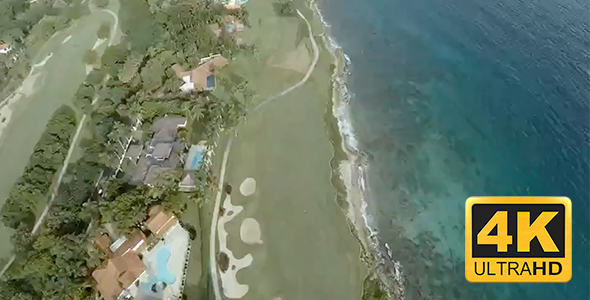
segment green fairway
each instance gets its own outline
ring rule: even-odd
[[[332,183],[333,176],[330,164],[334,152],[324,117],[330,106],[330,81],[332,56],[322,48],[319,61],[309,80],[298,88],[255,111],[249,110],[246,122],[237,127],[238,136],[233,140],[224,180],[234,186],[230,203],[222,200],[224,209],[220,221],[223,226],[218,235],[216,251],[229,251],[229,269],[219,275],[224,280],[221,295],[243,295],[240,299],[339,299],[360,299],[366,270],[360,260],[361,248],[351,233],[345,217],[336,200],[336,190]],[[240,58],[231,67],[248,79],[256,93],[258,103],[294,85],[302,79],[312,60],[312,46],[307,34],[301,31],[301,20],[297,17],[280,17],[276,15],[271,2],[255,1],[247,3],[252,27],[244,35],[257,46],[256,58]],[[247,243],[243,232],[252,232],[252,218],[259,223],[262,243]],[[253,178],[257,184],[253,195],[242,196],[239,188],[246,178]],[[216,161],[222,160],[224,146],[217,151]],[[237,281],[228,284],[230,275],[236,272]],[[299,68],[298,64],[305,64],[306,68]]]
[[[114,23],[114,17],[106,11],[97,10],[75,22],[73,26],[53,36],[41,49],[32,64],[38,66],[33,68],[32,74],[26,79],[23,87],[14,99],[3,102],[1,114],[6,117],[5,125],[0,132],[0,160],[3,164],[0,174],[0,207],[3,203],[16,180],[20,177],[25,166],[50,117],[57,108],[64,104],[71,104],[71,99],[86,76],[86,67],[82,60],[84,53],[95,46],[97,39],[96,31],[102,22]],[[0,258],[7,257],[10,253],[11,247],[9,242],[10,230],[0,224]],[[111,0],[110,9],[116,13],[118,9],[118,1]],[[105,42],[97,50],[102,51],[107,43]]]

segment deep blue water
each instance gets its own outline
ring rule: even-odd
[[[354,126],[362,148],[370,158],[370,184],[373,194],[375,216],[383,240],[390,244],[394,258],[402,262],[407,278],[405,299],[588,299],[590,278],[589,145],[590,39],[588,2],[581,0],[411,0],[321,0],[319,4],[335,38],[352,61],[349,88],[353,94],[351,105]],[[466,281],[464,275],[464,202],[473,195],[506,196],[566,196],[572,199],[574,224],[573,243],[574,267],[572,280],[565,284],[473,284]]]

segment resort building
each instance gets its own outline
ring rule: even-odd
[[[117,299],[121,293],[139,279],[139,277],[147,270],[139,255],[147,249],[146,239],[144,234],[140,230],[135,230],[128,238],[124,236],[105,248],[110,239],[108,235],[104,234],[95,239],[95,244],[106,253],[109,258],[103,265],[95,270],[92,275],[97,283],[96,288],[105,300],[113,300]]]
[[[177,218],[171,213],[166,212],[163,207],[158,205],[151,208],[148,214],[149,218],[146,222],[146,226],[150,231],[154,235],[159,238],[167,234],[170,229],[178,224]]]
[[[105,265],[95,270],[92,274],[93,277],[97,283],[96,288],[105,300],[114,300],[118,299],[122,292],[133,284],[146,270],[145,264],[142,261],[137,254],[130,253],[123,256],[111,258],[107,261]]]
[[[153,134],[152,139],[145,143],[145,145],[135,144],[129,146],[125,156],[131,163],[130,170],[131,175],[129,181],[132,184],[137,185],[144,184],[150,186],[154,186],[158,184],[158,180],[162,178],[162,174],[175,169],[183,163],[184,144],[177,137],[179,129],[187,127],[187,119],[179,116],[167,116],[155,119],[152,125]]]
[[[172,67],[178,78],[182,79],[184,82],[180,89],[184,92],[196,91],[200,92],[207,91],[213,91],[216,87],[216,79],[215,74],[217,69],[222,68],[229,63],[227,59],[218,54],[219,55],[213,55],[209,57],[201,59],[200,63],[195,69],[187,71],[177,64],[173,65]]]
[[[8,54],[12,49],[9,44],[5,43],[0,43],[0,54]]]
[[[136,230],[128,237],[124,236],[109,245],[110,237],[104,234],[94,239],[94,244],[100,249],[107,253],[108,258],[103,265],[95,270],[92,275],[96,282],[96,287],[103,299],[108,300],[130,299],[145,300],[175,300],[181,297],[184,284],[185,273],[190,249],[190,240],[188,232],[180,225],[174,214],[166,211],[160,206],[154,206],[149,211],[149,218],[145,225],[150,232],[150,239],[146,238],[142,231]],[[149,246],[148,241],[152,241]]]

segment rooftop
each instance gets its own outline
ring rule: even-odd
[[[168,116],[155,119],[152,125],[152,130],[154,131],[153,142],[171,142],[175,140],[178,132],[178,128],[183,128],[187,125],[187,120],[185,117],[175,116]]]
[[[196,176],[194,172],[188,171],[190,172],[185,172],[184,176],[180,183],[179,184],[179,190],[181,191],[188,192],[196,190],[196,183],[197,181]]]
[[[136,230],[127,238],[119,239],[116,243],[115,252],[103,265],[92,272],[92,276],[96,281],[96,288],[105,300],[113,300],[129,295],[139,300],[160,300],[177,299],[181,296],[184,283],[184,274],[187,261],[190,240],[188,233],[179,223],[174,214],[167,212],[160,206],[153,206],[149,212],[149,218],[145,225],[159,238],[163,238],[151,250],[147,251],[145,236],[140,230]],[[101,235],[95,241],[101,240],[105,243],[109,236]]]
[[[148,170],[150,166],[149,161],[145,156],[141,156],[138,161],[137,165],[133,171],[133,174],[131,175],[130,184],[134,184],[137,185],[142,184],[147,174]]]
[[[104,265],[96,269],[92,274],[97,283],[97,289],[105,300],[116,300],[123,290],[131,286],[146,270],[145,265],[139,257],[137,253],[133,252],[128,252],[127,254],[109,259]]]
[[[109,236],[105,233],[95,238],[94,241],[95,245],[101,250],[105,252],[107,252],[110,250],[109,248],[112,242]]]
[[[159,236],[166,234],[169,229],[179,223],[174,214],[165,211],[163,207],[158,205],[151,208],[149,212],[149,218],[146,222],[147,227],[154,235]]]
[[[137,162],[138,159],[142,152],[143,148],[143,146],[141,145],[130,145],[126,153],[126,157],[133,161],[134,163]]]
[[[158,160],[163,160],[169,157],[173,149],[173,147],[172,143],[159,143],[154,146],[154,148],[151,153],[151,156]]]
[[[187,119],[184,117],[172,115],[163,117],[156,118],[151,127],[154,132],[153,138],[148,142],[145,143],[145,148],[141,145],[134,145],[130,146],[125,157],[129,157],[133,161],[135,157],[139,157],[135,166],[130,167],[134,169],[128,171],[130,175],[129,183],[135,185],[145,184],[150,185],[154,185],[154,181],[157,180],[157,175],[167,170],[177,168],[183,160],[184,145],[177,137],[178,129],[187,126]]]
[[[132,234],[130,234],[122,244],[114,250],[110,249],[113,251],[113,256],[122,256],[129,252],[141,253],[143,251],[147,248],[146,238],[144,234],[139,230],[134,230]]]
[[[178,78],[182,79],[186,82],[181,88],[181,90],[186,91],[194,90],[201,91],[208,91],[215,88],[215,70],[226,66],[229,62],[227,59],[220,55],[214,55],[209,57],[201,59],[199,66],[192,70],[186,71],[177,64],[172,67]]]

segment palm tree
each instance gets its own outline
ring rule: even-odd
[[[195,104],[192,111],[192,117],[194,120],[201,121],[204,117],[204,110],[202,105],[201,102],[197,102],[196,106]]]
[[[115,160],[114,157],[105,152],[101,152],[98,156],[98,163],[106,167],[113,169],[117,168],[118,164],[118,161]]]
[[[182,171],[177,169],[173,169],[159,174],[156,178],[154,186],[149,190],[149,194],[151,198],[160,198],[163,196],[168,195],[178,190],[178,184],[180,180],[180,176]]]
[[[122,149],[122,151],[125,151],[126,145],[131,134],[129,126],[126,125],[120,122],[115,122],[113,126],[111,131],[108,133],[107,137],[112,141],[116,141]]]

